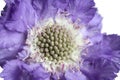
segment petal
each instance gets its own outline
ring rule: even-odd
[[[36,67],[37,68],[33,70],[32,73],[33,76],[35,80],[47,80],[48,79],[49,80],[50,76],[50,73],[46,72],[44,68],[40,65]],[[30,65],[30,67],[33,67],[33,65]]]
[[[50,80],[60,80],[58,79],[62,80],[66,80],[65,75],[65,73],[63,72],[58,72],[56,73],[51,73],[51,75]]]
[[[92,18],[94,19],[90,19],[92,20],[88,23],[87,27],[87,31],[89,32],[86,33],[89,38],[90,38],[92,43],[99,42],[102,40],[101,30],[102,26],[102,22],[101,24],[102,20],[102,18],[97,12],[94,17]]]
[[[42,68],[43,67],[38,64],[33,64],[29,65],[25,63],[21,62],[23,61],[15,60],[11,60],[13,61],[6,62],[8,63],[4,66],[3,71],[0,75],[3,79],[4,77],[4,80],[49,80],[50,75],[48,72],[44,72],[46,71]]]
[[[85,51],[87,54],[86,58],[87,57],[95,58],[99,57],[103,57],[112,61],[114,61],[114,60],[118,62],[116,63],[120,63],[120,53],[119,55],[120,51],[120,43],[119,45],[120,40],[120,36],[116,35],[109,35],[103,34],[102,40],[99,42],[93,45],[88,47]]]
[[[101,24],[102,19],[101,14],[100,16],[97,12],[92,19],[93,20],[90,20],[89,24],[88,22],[89,28],[90,29],[92,28],[90,27],[99,26],[97,25]],[[100,28],[101,28],[101,27],[100,26]]]
[[[72,0],[70,4],[69,3],[70,7],[68,7],[68,9],[70,13],[72,16],[73,20],[75,20],[79,18],[81,22],[86,23],[87,23],[93,18],[96,13],[96,10],[98,9],[94,8],[95,4],[93,0],[86,0],[88,1],[84,0]]]
[[[15,60],[11,61],[7,62],[7,63],[4,67],[3,71],[0,75],[0,76],[4,78],[4,80],[21,80],[20,77],[21,79],[20,75],[22,75],[22,72],[21,67],[22,63],[21,62],[17,60]]]
[[[76,72],[71,71],[67,71],[65,74],[65,76],[66,80],[89,80],[79,71],[74,71]]]
[[[80,22],[88,23],[94,16],[96,12],[96,8],[94,8],[95,3],[94,2],[93,0],[86,0],[88,1],[84,0],[78,0],[80,1],[76,0],[33,0],[32,3],[33,6],[37,13],[39,17],[40,18],[42,19],[48,17],[46,18],[50,17],[55,18],[55,17],[59,11],[64,12],[68,11],[66,12],[70,14],[71,15],[67,15],[72,18],[73,21],[75,21],[79,19],[82,21]]]
[[[101,20],[102,22],[102,18],[97,12],[94,17],[90,20],[88,24],[85,24],[85,28],[82,32],[83,36],[87,39],[89,39],[89,42],[92,44],[100,42],[102,40],[102,36],[101,31],[102,25]]]
[[[32,5],[36,12],[37,12],[37,16],[38,15],[40,20],[42,20],[46,18],[46,19],[50,17],[54,17],[56,14],[57,10],[58,9],[54,7],[53,4],[54,0],[32,0]]]
[[[64,9],[62,10],[66,9],[66,8],[70,2],[70,0],[58,0],[54,0],[53,5],[55,7],[58,9]],[[72,1],[74,0],[71,0]]]
[[[103,41],[106,43],[110,43],[107,45],[109,45],[111,49],[115,51],[116,49],[116,51],[120,50],[120,42],[119,44],[120,40],[120,36],[114,34],[112,35],[105,35],[103,36],[104,40]],[[107,42],[105,42],[105,41],[106,41]]]
[[[81,66],[81,71],[82,71],[84,75],[87,75],[85,76],[89,79],[87,80],[114,80],[115,78],[116,76],[117,78],[117,74],[115,73],[117,73],[119,69],[118,70],[118,65],[115,63],[103,58],[99,58],[95,59],[89,59],[84,61],[82,67]]]
[[[0,23],[0,30],[2,30],[3,29],[3,25]],[[0,19],[1,20],[1,19]],[[1,21],[0,21],[1,22]]]
[[[24,34],[15,32],[8,31],[3,29],[4,30],[0,30],[0,35],[1,33],[0,38],[0,64],[3,65],[1,64],[5,63],[5,61],[15,58],[17,54],[22,48],[21,46],[24,44],[25,36]]]
[[[120,50],[119,52],[120,48],[119,49],[120,45],[119,44],[120,40],[120,36],[114,35],[106,35],[104,34],[102,39],[103,40],[87,48],[87,49],[83,52],[87,54],[83,56],[82,57],[84,61],[83,60],[83,65],[80,67],[82,67],[81,69],[84,74],[91,80],[105,80],[103,79],[108,80],[112,80],[117,76],[116,74],[120,69]]]
[[[119,64],[120,65],[120,36],[114,34],[112,35],[104,35],[103,38],[104,39],[102,44],[100,45],[107,45],[105,46],[109,48],[105,48],[107,49],[107,51],[105,50],[106,53],[107,54],[102,54],[106,56],[106,58],[114,62]],[[104,46],[102,49],[104,48],[105,49]],[[108,51],[110,52],[107,52]],[[119,66],[119,67],[120,67],[120,66]]]
[[[31,1],[29,0],[25,1],[27,0],[8,0],[10,1],[6,0],[6,5],[4,9],[4,11],[2,11],[2,15],[1,20],[2,18],[2,23],[4,26],[5,27],[10,30],[12,31],[25,32],[26,30],[27,29],[34,26],[35,22],[36,22],[37,18],[36,14],[31,4]]]

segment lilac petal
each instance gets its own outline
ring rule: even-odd
[[[23,32],[27,30],[28,28],[33,27],[37,19],[36,13],[35,12],[31,4],[31,0],[6,0],[6,5],[4,9],[4,11],[2,11],[2,15],[1,20],[2,18],[2,23],[4,26],[5,27],[9,30],[14,31]]]
[[[120,69],[120,47],[119,49],[120,45],[119,43],[120,41],[120,36],[114,35],[103,35],[103,38],[101,42],[100,40],[100,42],[93,45],[89,47],[84,51],[87,54],[83,56],[82,55],[83,61],[84,59],[83,64],[81,69],[84,74],[88,77],[91,79],[89,80],[97,80],[95,79],[100,80],[112,80],[117,76],[116,74]]]
[[[56,0],[57,3],[56,4],[57,8],[59,9],[59,8],[64,10],[62,11],[67,11],[70,15],[71,19],[72,17],[73,22],[74,22],[79,19],[80,19],[80,24],[82,22],[83,23],[87,23],[93,18],[96,13],[96,8],[94,8],[95,4],[93,0],[86,0],[88,1],[84,0]],[[64,5],[64,9],[63,7]]]
[[[92,43],[99,42],[102,40],[101,30],[102,26],[101,20],[102,22],[102,17],[97,13],[96,13],[92,20],[88,23],[87,27],[87,31],[86,35],[91,39]]]
[[[117,74],[116,74],[119,70],[117,64],[106,59],[102,58],[99,58],[95,59],[89,59],[84,61],[82,66],[81,67],[81,71],[82,71],[84,75],[87,75],[85,76],[89,79],[87,80],[114,80],[115,78],[116,76],[117,78]]]
[[[69,71],[66,72],[65,75],[66,80],[88,80],[80,71],[76,71],[74,72],[69,70]]]
[[[108,45],[111,49],[115,51],[116,49],[116,51],[120,50],[120,42],[119,44],[120,40],[120,36],[114,34],[112,35],[107,35],[109,36],[105,35],[103,37],[104,40],[102,40],[106,43],[110,43]]]
[[[8,63],[4,66],[3,71],[0,75],[0,76],[4,78],[4,80],[49,80],[50,75],[47,71],[46,73],[45,70],[38,64],[33,64],[29,65],[22,62],[22,61],[17,60],[13,60],[8,62],[6,62]]]
[[[57,10],[58,9],[54,7],[53,4],[54,0],[32,0],[32,5],[35,10],[36,11],[38,16],[40,17],[38,18],[42,20],[46,18],[53,17],[54,18],[56,14]]]
[[[120,36],[114,35],[105,35],[104,33],[102,40],[99,42],[87,48],[85,51],[87,54],[88,55],[84,57],[96,58],[99,57],[103,57],[109,60],[114,61],[120,64],[120,53],[119,55],[120,51],[120,43],[119,45],[120,40]]]
[[[78,19],[82,20],[81,21],[81,22],[88,23],[94,16],[96,12],[96,8],[94,8],[95,3],[94,2],[93,0],[86,0],[88,1],[84,0],[78,0],[80,1],[76,0],[33,0],[32,3],[33,6],[37,13],[39,17],[39,18],[43,19],[46,18],[47,15],[47,19],[49,17],[53,17],[53,19],[56,15],[58,11],[59,13],[60,9],[62,12],[66,12],[67,11],[70,15],[68,16],[71,16],[72,20],[75,21]]]
[[[62,10],[66,9],[66,8],[70,2],[71,1],[73,0],[54,0],[53,5],[55,7],[58,9],[62,9]]]
[[[34,9],[36,10],[37,14],[39,17],[40,19],[41,16],[45,16],[46,13],[47,15],[48,5],[48,0],[33,0],[32,3]]]
[[[97,12],[92,19],[93,20],[89,20],[91,21],[87,24],[90,26],[89,29],[92,27],[97,26],[100,24],[101,24],[102,19],[101,14],[100,16]],[[100,26],[99,28],[101,28]]]
[[[3,25],[1,23],[0,25],[0,30],[2,30],[3,29]]]
[[[55,73],[51,73],[51,75],[50,79],[53,80],[58,80],[58,79],[62,80],[66,80],[65,75],[65,73],[63,72],[59,72]]]
[[[96,8],[94,8],[95,4],[93,0],[86,0],[88,1],[84,0],[72,0],[70,4],[68,5],[71,7],[68,7],[68,11],[71,13],[73,20],[75,20],[79,18],[81,21],[81,22],[86,23],[87,23],[93,18],[96,13]]]
[[[113,34],[115,35],[107,35],[109,36],[105,35],[103,37],[103,43],[100,45],[105,45],[107,48],[108,46],[107,51],[105,49],[106,55],[105,53],[106,58],[114,62],[119,64],[120,66],[120,36]],[[104,48],[104,47],[103,46],[103,48]],[[107,52],[108,51],[110,52]],[[104,55],[104,54],[103,53],[103,55]]]
[[[0,76],[4,78],[4,80],[22,80],[20,79],[22,74],[22,69],[21,71],[22,67],[22,63],[21,62],[17,60],[15,60],[11,61],[7,62],[7,63],[4,67],[3,71],[0,75]]]
[[[37,68],[34,70],[32,72],[33,75],[35,80],[46,80],[50,78],[50,73],[46,72],[44,68],[40,65],[39,64],[38,68]],[[29,66],[32,67],[34,66]]]
[[[0,38],[0,64],[6,63],[5,62],[5,61],[15,58],[15,57],[20,49],[22,49],[21,46],[23,45],[25,38],[24,34],[15,32],[13,32],[5,30],[0,30],[0,35],[1,33]]]
[[[100,42],[102,40],[102,36],[101,32],[102,24],[101,25],[102,18],[97,12],[94,17],[90,20],[88,24],[86,24],[86,30],[82,31],[83,36],[87,39],[89,39],[90,43],[93,44],[97,42]]]

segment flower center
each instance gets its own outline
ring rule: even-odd
[[[55,23],[51,21],[42,25],[38,25],[35,27],[34,27],[28,31],[28,34],[26,42],[27,46],[27,51],[29,54],[28,58],[26,60],[29,62],[41,63],[47,70],[52,72],[61,71],[65,71],[65,70],[70,68],[77,67],[79,66],[80,58],[80,53],[82,49],[81,49],[84,44],[84,41],[82,36],[81,35],[80,31],[75,29],[73,24],[65,20],[66,19],[60,20],[58,18],[57,23]]]
[[[72,53],[74,48],[75,48],[74,41],[72,38],[72,35],[69,33],[70,31],[61,26],[55,25],[54,25],[50,27],[49,26],[45,27],[45,29],[37,36],[38,38],[37,46],[39,47],[39,52],[45,57],[43,58],[47,58],[47,59],[56,63],[62,60],[66,60],[70,58],[70,54]]]

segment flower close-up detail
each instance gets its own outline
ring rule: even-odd
[[[102,25],[102,18],[95,6],[94,0],[5,0],[6,5],[1,13],[0,20],[0,65],[4,70],[0,73],[0,77],[6,80],[114,80],[118,73],[120,69],[120,36],[116,34],[107,35],[106,33],[101,33]]]

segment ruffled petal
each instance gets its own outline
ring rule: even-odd
[[[2,29],[4,30],[0,30],[0,35],[1,33],[0,38],[0,65],[4,64],[7,60],[10,60],[16,58],[17,53],[23,48],[21,47],[24,43],[25,39],[25,35],[21,33],[13,32],[9,31]]]
[[[120,40],[120,36],[119,36],[115,34],[111,35],[104,35],[103,37],[103,41],[104,43],[102,44],[106,43],[106,46],[109,46],[111,50],[118,51],[120,50],[120,42],[119,44]]]
[[[82,74],[81,71],[77,70],[68,70],[65,72],[58,72],[60,73],[51,74],[50,80],[88,80],[85,75]]]
[[[2,14],[1,20],[2,18],[2,22],[1,22],[4,26],[6,28],[9,30],[13,31],[24,32],[29,28],[33,27],[37,20],[37,17],[35,12],[31,4],[31,0],[4,0],[6,1],[6,5],[4,9],[4,12],[3,10],[1,14]]]
[[[32,0],[32,5],[36,12],[37,12],[37,16],[38,15],[40,20],[42,20],[46,18],[53,17],[54,18],[58,10],[56,10],[58,9],[53,6],[54,0]]]
[[[71,71],[70,70],[66,72],[65,75],[66,80],[89,80],[85,77],[87,76],[85,76],[79,71],[75,71],[77,72]]]
[[[48,17],[52,17],[55,18],[55,17],[59,11],[65,13],[67,12],[69,15],[66,15],[70,17],[71,17],[71,18],[73,21],[74,23],[76,20],[80,20],[80,22],[87,23],[93,18],[96,12],[96,8],[94,8],[95,4],[93,0],[86,0],[88,1],[84,0],[78,0],[80,1],[76,0],[33,0],[32,3],[33,6],[37,13],[39,17],[39,18],[43,19],[47,17],[48,19]]]
[[[90,45],[96,43],[100,42],[102,40],[101,27],[102,29],[102,24],[101,20],[102,22],[102,18],[97,12],[94,17],[90,20],[88,24],[85,25],[85,29],[84,27],[82,31],[81,29],[81,32],[84,38],[89,41]],[[88,46],[88,45],[87,44],[87,46]]]
[[[4,77],[4,80],[49,80],[50,74],[48,72],[44,72],[46,71],[42,68],[43,67],[38,64],[33,64],[29,65],[22,62],[22,61],[17,60],[13,60],[8,62],[7,63],[4,67],[4,69],[2,73],[0,75],[3,79]]]
[[[90,21],[87,25],[87,33],[83,34],[89,37],[90,40],[91,38],[91,43],[93,43],[100,42],[102,39],[101,28],[102,30],[102,18],[97,12],[95,15]]]
[[[119,64],[120,66],[120,36],[114,34],[112,35],[104,35],[103,38],[104,39],[102,44],[100,45],[105,45],[107,47],[105,51],[106,54],[103,54],[106,58],[114,62]],[[103,46],[102,49],[105,49]],[[107,51],[106,52],[106,50],[107,50]],[[108,51],[109,51],[109,52],[108,53]],[[120,67],[119,66],[119,68],[120,68]]]
[[[102,41],[99,42],[87,48],[84,52],[85,56],[84,54],[82,57],[84,61],[83,60],[83,65],[81,67],[82,72],[91,80],[112,80],[117,76],[116,74],[120,69],[120,44],[119,45],[120,40],[120,36],[114,35],[103,35],[103,37]]]
[[[63,10],[67,9],[69,3],[73,2],[73,0],[54,0],[53,5],[55,7],[58,9],[62,9]]]
[[[116,35],[109,35],[103,34],[102,39],[101,41],[91,46],[89,46],[84,52],[88,55],[84,57],[88,57],[93,58],[103,57],[112,61],[117,61],[117,63],[120,63],[120,53],[119,55],[120,51],[120,43],[119,45],[120,40],[120,36]]]
[[[102,58],[98,58],[94,59],[88,59],[84,60],[82,67],[81,65],[81,70],[84,75],[87,75],[85,76],[89,79],[87,80],[114,80],[115,78],[116,76],[117,78],[117,74],[115,73],[118,73],[119,69],[117,64],[106,59]]]
[[[50,76],[50,73],[45,71],[45,69],[40,65],[36,67],[37,68],[30,71],[31,73],[32,71],[33,78],[34,76],[33,80],[49,80]],[[30,65],[30,67],[33,67],[35,65]]]
[[[61,72],[57,73],[51,73],[50,80],[60,80],[58,79],[62,80],[66,80],[65,75],[65,73],[64,72]]]
[[[4,69],[2,73],[1,72],[0,77],[3,77],[4,79],[5,80],[21,80],[22,79],[21,76],[22,75],[25,73],[23,72],[24,70],[22,67],[22,62],[18,61],[19,60],[15,60],[11,61],[7,62],[7,63],[4,67]],[[28,80],[27,78],[26,80]],[[23,69],[23,70],[22,71],[22,69]]]
[[[86,0],[88,1],[84,0],[72,0],[68,1],[70,2],[68,7],[68,11],[69,11],[72,17],[72,18],[74,21],[80,19],[80,21],[84,23],[88,23],[94,16],[96,13],[97,9],[93,7],[95,6],[95,4],[93,0]]]

